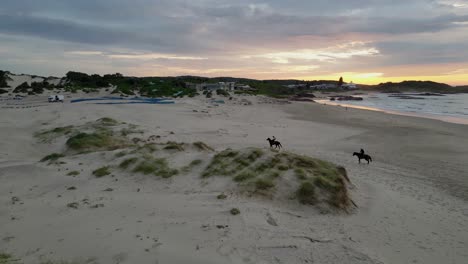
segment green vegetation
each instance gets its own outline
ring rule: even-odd
[[[14,259],[13,261],[13,256],[10,254],[4,253],[0,253],[0,264],[6,264],[13,263]]]
[[[136,172],[142,173],[146,175],[152,174],[156,176],[159,176],[165,178],[169,178],[173,176],[178,174],[180,172],[176,169],[174,169],[170,168],[165,158],[160,158],[146,157],[146,159],[137,165],[133,171]]]
[[[275,186],[272,180],[270,179],[257,179],[255,183],[256,189],[261,190],[266,190],[274,187]]]
[[[277,153],[273,152],[265,153],[261,149],[251,148],[239,151],[228,149],[215,155],[209,164],[200,175],[205,178],[215,176],[225,176],[232,177],[232,180],[249,189],[263,191],[260,193],[270,192],[274,192],[275,182],[279,179],[291,181],[289,175],[296,175],[292,179],[296,180],[299,186],[294,193],[299,201],[303,203],[313,204],[317,201],[315,196],[318,190],[321,198],[319,202],[325,202],[333,206],[340,208],[346,208],[349,204],[349,200],[347,192],[345,180],[347,179],[346,170],[331,163],[309,157],[286,152]]]
[[[200,165],[202,162],[203,161],[199,159],[195,159],[197,160],[193,160],[189,165],[183,167],[181,170],[186,173],[190,171],[195,167]]]
[[[389,82],[385,83],[381,83],[377,85],[365,86],[361,87],[364,89],[389,93],[414,92],[422,92],[445,93],[468,93],[468,87],[459,86],[457,87],[453,87],[447,84],[434,82],[430,81],[404,81],[397,83]]]
[[[129,158],[125,160],[120,163],[119,167],[123,169],[126,169],[131,165],[133,164],[139,159],[135,157],[131,158]]]
[[[37,133],[36,132],[34,136],[40,140],[40,142],[44,143],[48,143],[57,138],[58,137],[70,134],[74,131],[74,126],[67,126],[63,127],[57,127],[53,129],[42,131]]]
[[[196,148],[201,151],[214,151],[214,149],[206,144],[206,143],[198,141],[199,142],[195,142],[194,141],[193,146]]]
[[[223,89],[217,89],[216,91],[217,95],[222,95],[226,97],[229,97],[230,96],[229,92]]]
[[[97,177],[99,178],[110,174],[112,173],[109,170],[110,167],[109,166],[106,166],[99,168],[93,171],[92,174]]]
[[[76,176],[80,174],[80,172],[78,171],[70,171],[70,172],[66,174],[69,176]]]
[[[54,153],[50,154],[41,159],[40,162],[51,161],[49,162],[56,161],[60,158],[65,157],[65,155],[58,153]]]
[[[128,154],[127,151],[121,151],[115,154],[116,159],[117,158],[123,157],[124,156]]]
[[[296,195],[297,193],[297,198],[301,203],[306,204],[313,204],[316,202],[315,189],[314,185],[312,183],[308,182],[303,182],[298,189]]]
[[[218,195],[217,198],[218,199],[223,200],[227,198],[227,197],[228,196],[223,193],[222,193]]]
[[[113,119],[108,117],[103,117],[105,118],[98,119],[96,122],[96,124],[99,124],[105,126],[115,126],[119,124],[119,122],[117,122],[117,121]]]
[[[167,145],[162,149],[169,150],[185,151],[184,150],[184,145],[186,144],[182,143],[179,143],[171,141],[169,141],[165,144]]]
[[[232,208],[230,211],[230,212],[232,215],[236,215],[240,214],[240,210],[237,208]]]
[[[116,137],[113,132],[109,130],[101,130],[94,133],[79,133],[71,137],[66,141],[66,145],[73,150],[82,152],[98,150],[113,150],[124,147],[129,145],[124,138]]]

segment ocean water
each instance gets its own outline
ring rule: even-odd
[[[379,93],[372,93],[365,95],[357,95],[360,97],[364,97],[364,101],[338,101],[320,100],[317,102],[334,105],[338,105],[363,109],[380,111],[397,114],[423,117],[436,119],[448,122],[468,124],[468,94],[452,94],[441,96],[436,96],[410,95],[412,96],[425,99],[402,99],[394,97],[391,97],[391,94]],[[403,96],[408,94],[399,94]]]

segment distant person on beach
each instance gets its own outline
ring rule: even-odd
[[[361,147],[360,154],[362,155],[366,154],[365,153],[363,149]]]

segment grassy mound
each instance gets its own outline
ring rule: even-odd
[[[295,188],[292,194],[300,202],[306,204],[317,204],[326,203],[338,208],[346,208],[350,203],[348,195],[346,183],[347,177],[345,169],[328,162],[306,156],[296,154],[287,152],[276,153],[272,152],[266,153],[259,149],[253,148],[241,150],[227,149],[215,155],[202,173],[201,177],[223,176],[232,177],[233,181],[237,182],[241,185],[252,189],[256,192],[274,194],[274,193],[279,182],[286,182]]]
[[[91,133],[79,133],[71,137],[66,141],[66,145],[73,150],[82,152],[100,150],[113,150],[124,147],[128,144],[125,139],[114,135],[113,131],[107,130],[102,130]]]
[[[159,176],[165,178],[169,178],[173,176],[178,174],[180,172],[176,169],[170,168],[168,164],[166,159],[162,158],[146,157],[146,159],[141,162],[134,168],[133,172],[137,172],[142,173],[146,175],[150,175],[151,174],[157,176]]]

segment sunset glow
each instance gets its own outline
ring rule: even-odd
[[[69,70],[102,74],[119,72],[126,75],[141,76],[162,76],[197,75],[210,77],[225,76],[265,79],[337,79],[342,75],[346,81],[365,84],[376,84],[381,82],[409,80],[429,80],[457,85],[468,85],[468,2],[463,0],[415,1],[294,1],[294,5],[279,1],[195,1],[191,2],[158,0],[117,1],[103,0],[98,6],[92,1],[69,1],[59,4],[55,1],[47,0],[40,3],[5,0],[0,7],[0,69],[20,73],[62,76]]]

